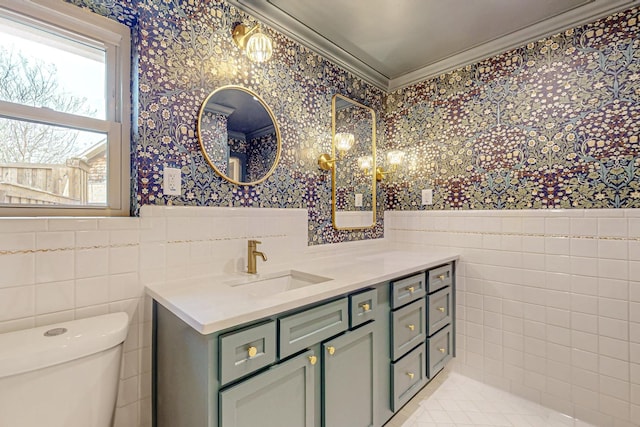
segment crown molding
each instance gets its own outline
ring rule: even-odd
[[[322,36],[318,33],[279,9],[273,6],[266,0],[227,0],[230,4],[239,9],[252,15],[298,43],[327,59],[370,84],[384,91],[388,89],[389,77],[380,73],[362,61]]]
[[[632,7],[633,3],[638,3],[638,0],[594,0],[588,4],[555,16],[470,49],[461,52],[419,69],[389,80],[387,90],[391,92],[463,67],[500,54],[565,30],[588,23],[626,9]]]
[[[368,83],[388,93],[420,82],[527,44],[558,32],[587,23],[631,7],[640,0],[593,0],[586,4],[480,45],[452,55],[447,58],[394,78],[384,75],[275,6],[267,0],[227,0],[231,5],[255,17],[283,34],[327,59]]]

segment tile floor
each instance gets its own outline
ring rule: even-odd
[[[476,426],[535,427],[593,427],[592,425],[575,419],[548,408],[464,376],[455,372],[446,371],[441,373],[397,414],[389,422],[385,427],[443,427]]]

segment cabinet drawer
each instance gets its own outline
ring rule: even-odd
[[[395,360],[399,358],[415,346],[424,341],[426,334],[426,307],[425,300],[421,299],[392,313],[392,359]]]
[[[447,287],[427,296],[428,314],[428,321],[429,325],[428,330],[428,336],[433,334],[451,322],[451,306],[452,302],[451,295],[451,287]]]
[[[427,380],[426,373],[426,357],[425,346],[421,345],[415,349],[398,361],[392,364],[392,393],[393,411],[397,411],[420,390]]]
[[[396,281],[391,282],[391,293],[392,291],[391,304],[392,308],[397,308],[421,298],[426,294],[425,285],[425,276],[424,272],[410,277]]]
[[[375,318],[375,313],[377,306],[377,291],[373,289],[349,296],[350,312],[350,327],[354,328]]]
[[[427,339],[427,347],[428,351],[427,364],[428,369],[427,374],[429,379],[439,372],[452,357],[452,341],[453,339],[451,326],[447,326],[439,332]]]
[[[220,336],[219,341],[220,381],[222,385],[255,371],[276,361],[276,324],[274,320],[269,322],[242,330],[229,333]]]
[[[451,286],[452,282],[453,272],[453,264],[452,263],[436,268],[432,269],[427,272],[428,282],[428,292],[431,293],[440,289],[447,286]]]
[[[278,319],[279,335],[279,354],[280,358],[284,358],[306,348],[342,332],[348,329],[348,301],[346,297],[342,299]]]

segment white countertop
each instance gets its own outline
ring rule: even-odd
[[[255,276],[244,273],[216,275],[154,283],[146,286],[146,292],[155,300],[185,322],[202,334],[208,334],[334,297],[389,280],[443,264],[458,259],[458,254],[442,251],[434,252],[418,250],[376,250],[360,251],[355,254],[324,255],[284,265],[270,265],[266,263],[259,265],[259,274],[264,275],[280,271],[293,270],[329,278],[330,280],[296,289],[267,295],[256,295],[242,286],[228,286],[227,282]]]

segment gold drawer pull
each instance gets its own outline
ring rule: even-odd
[[[413,379],[415,375],[413,374],[415,373],[409,372],[407,374],[411,380],[412,379]]]
[[[444,275],[446,274],[440,274],[442,275],[438,275],[437,278],[442,281],[444,280],[446,276]]]
[[[370,305],[367,303],[363,303],[361,306],[364,312],[366,312],[370,311]]]
[[[317,362],[317,357],[315,356],[309,356],[308,358],[311,364],[311,365],[315,365]]]
[[[444,354],[446,350],[445,348],[439,348],[439,351]]]
[[[411,324],[410,324],[406,326],[410,329],[408,330],[414,331],[415,327],[415,325]]]
[[[415,291],[415,287],[411,286],[406,288],[410,293],[413,293]]]
[[[335,351],[335,347],[331,346],[327,347],[327,350],[330,355],[334,355]]]
[[[442,312],[443,314],[445,311],[445,307],[438,307],[438,311]]]
[[[255,357],[257,354],[257,348],[254,346],[250,346],[248,349],[248,354],[249,358]]]

